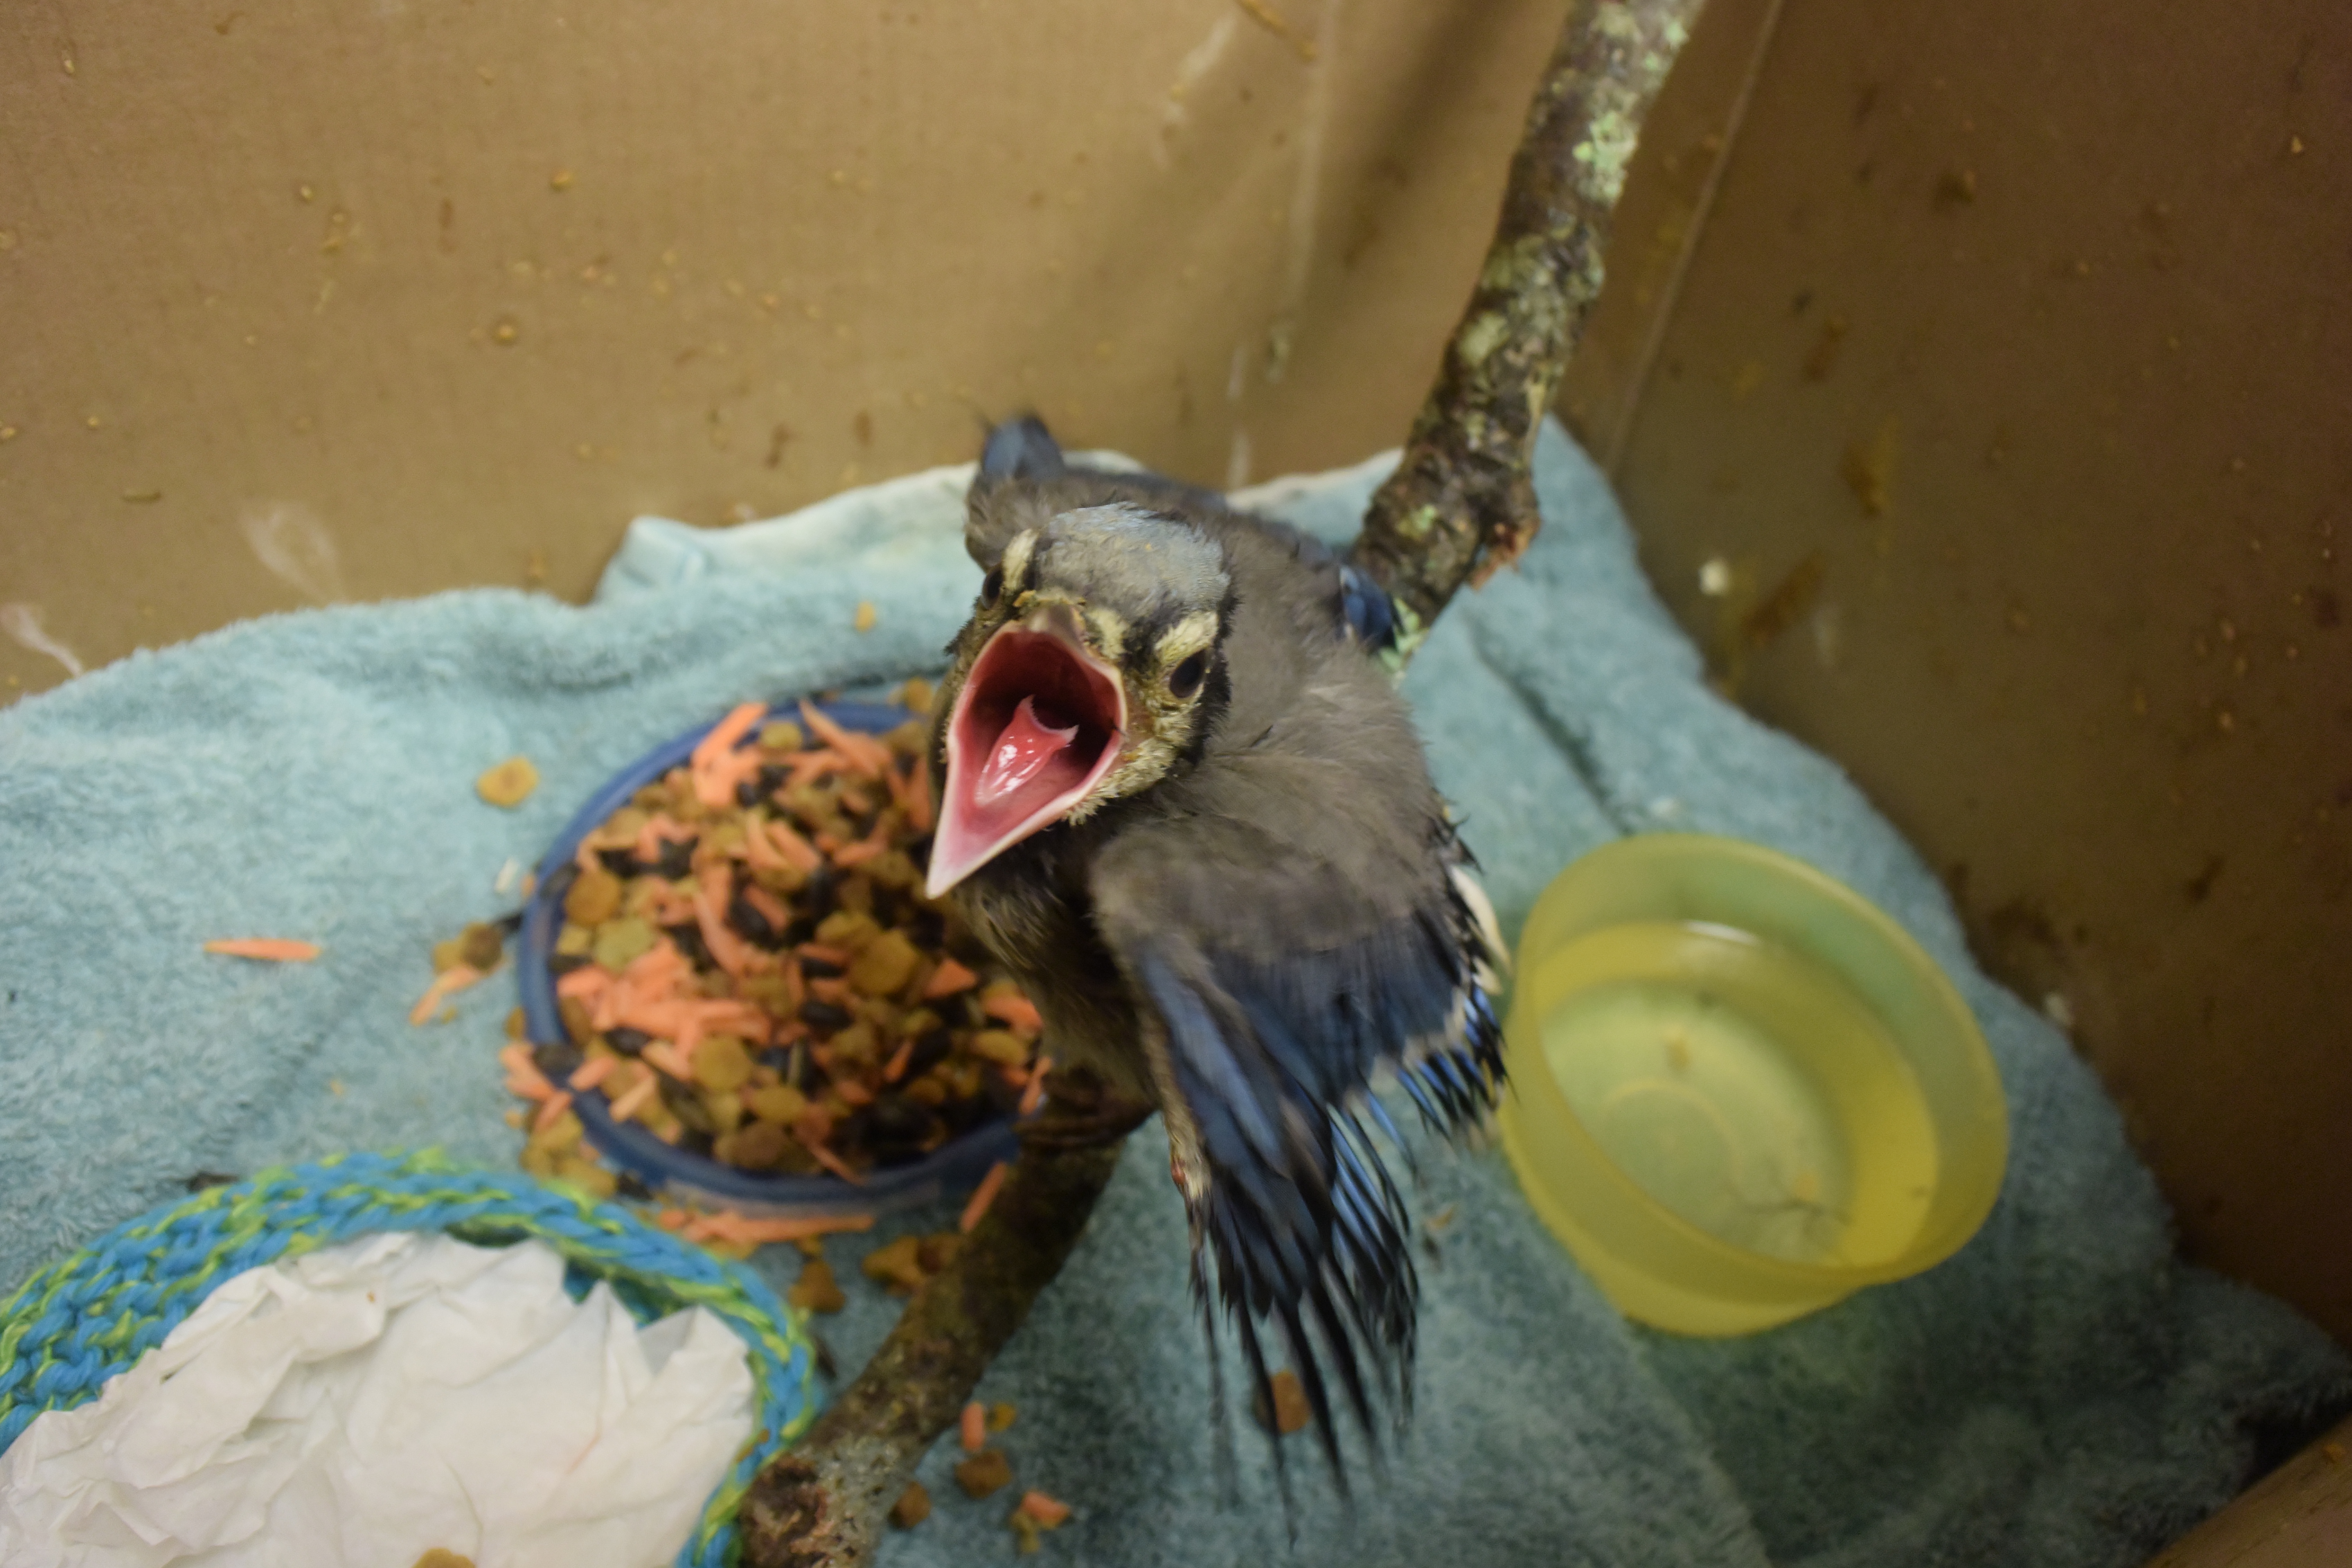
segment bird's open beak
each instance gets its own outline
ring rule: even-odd
[[[1083,800],[1118,759],[1126,724],[1124,690],[1117,670],[1089,651],[1074,610],[1051,604],[993,635],[976,661],[950,715],[940,811],[930,854],[926,891],[936,899],[1006,848],[1055,822]]]

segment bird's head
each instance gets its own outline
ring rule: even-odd
[[[942,741],[945,768],[927,890],[937,897],[1004,850],[1055,823],[1084,819],[1107,803],[1148,789],[1205,739],[1226,691],[1223,646],[1233,591],[1221,547],[1198,529],[1124,500],[1054,511],[1042,500],[1023,510],[999,552],[981,556],[986,573],[972,618],[954,645]]]

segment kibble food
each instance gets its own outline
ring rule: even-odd
[[[1034,1006],[947,909],[922,894],[932,821],[924,718],[912,701],[904,722],[881,736],[845,730],[804,703],[795,722],[748,703],[721,721],[682,764],[644,788],[585,837],[554,896],[565,916],[551,956],[566,1038],[535,1046],[531,1060],[551,1086],[603,1095],[612,1114],[681,1148],[749,1172],[856,1177],[921,1159],[959,1135],[1035,1103],[1040,1023]],[[913,1281],[939,1262],[909,1254],[898,1274]]]

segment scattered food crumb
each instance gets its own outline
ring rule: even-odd
[[[873,631],[878,617],[877,608],[871,601],[860,601],[856,606],[854,616],[854,627],[856,632],[862,634]]]
[[[480,775],[476,785],[478,795],[487,803],[505,808],[517,806],[535,791],[540,781],[535,765],[526,757],[518,755],[494,765]]]
[[[481,971],[462,963],[440,972],[408,1016],[412,1026],[423,1026],[446,997],[478,983],[485,977]]]
[[[459,936],[436,943],[432,951],[432,962],[436,973],[463,965],[487,973],[498,965],[503,955],[503,937],[499,928],[493,924],[476,922],[466,927]]]
[[[847,1304],[847,1300],[835,1279],[829,1263],[820,1257],[805,1260],[798,1279],[786,1292],[787,1302],[793,1307],[821,1314],[840,1312]]]
[[[907,1489],[893,1505],[888,1515],[890,1523],[899,1529],[911,1529],[924,1521],[929,1516],[931,1506],[927,1489],[919,1482],[910,1482]]]
[[[1270,1426],[1278,1435],[1286,1436],[1305,1429],[1310,1423],[1311,1412],[1297,1374],[1288,1368],[1273,1373],[1270,1381],[1272,1409],[1267,1410],[1265,1394],[1261,1391],[1254,1402],[1254,1414],[1262,1426]]]
[[[1055,1529],[1069,1519],[1072,1510],[1067,1505],[1039,1490],[1032,1489],[1024,1493],[1017,1510],[1026,1514],[1045,1529]]]
[[[1894,420],[1885,420],[1874,439],[1867,445],[1858,441],[1849,445],[1841,466],[1842,476],[1868,517],[1884,516],[1890,503],[1891,485],[1897,456],[1897,434]]]
[[[921,1238],[908,1235],[869,1252],[861,1263],[862,1271],[870,1279],[888,1288],[895,1294],[910,1294],[923,1284],[926,1277],[918,1257]]]
[[[318,958],[322,951],[317,944],[295,939],[269,938],[214,939],[204,943],[205,952],[266,962],[309,963]]]
[[[988,1432],[986,1409],[980,1404],[972,1401],[962,1408],[960,1418],[960,1441],[966,1453],[977,1453],[985,1447]]]
[[[328,1088],[331,1095],[341,1099],[346,1092],[346,1085],[339,1079],[331,1079],[328,1083]]]
[[[473,1561],[462,1554],[442,1548],[428,1548],[417,1560],[412,1568],[476,1568]]]
[[[992,1165],[973,1192],[959,1219],[959,1230],[967,1235],[977,1226],[1001,1189],[1009,1169],[1007,1163],[1000,1162]]]
[[[987,1420],[988,1430],[992,1433],[1003,1432],[1014,1425],[1017,1415],[1016,1408],[1012,1403],[999,1402],[989,1406]]]
[[[986,1498],[1012,1482],[1013,1478],[1011,1465],[1002,1451],[990,1448],[982,1450],[954,1466],[954,1477],[960,1488],[971,1498],[977,1500]]]
[[[2343,1443],[2331,1441],[2324,1445],[2322,1451],[2325,1458],[2330,1465],[2339,1465],[2345,1462],[2347,1456],[2347,1447]]]

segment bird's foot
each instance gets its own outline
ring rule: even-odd
[[[1019,1128],[1022,1147],[1045,1152],[1071,1152],[1118,1143],[1152,1115],[1156,1108],[1150,1103],[1129,1099],[1103,1084],[1094,1073],[1082,1067],[1054,1070],[1048,1078],[1047,1102],[1042,1113]]]

